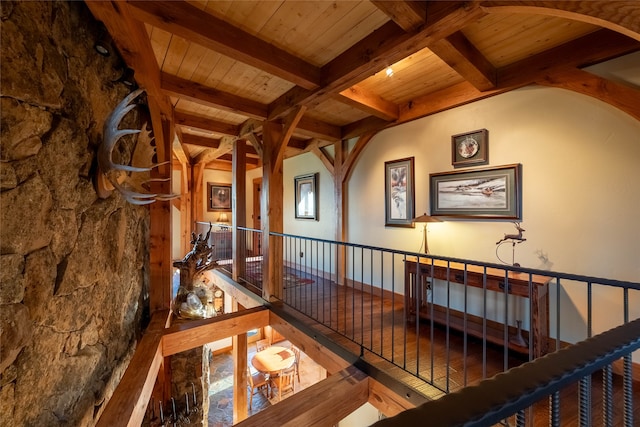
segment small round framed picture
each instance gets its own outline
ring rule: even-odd
[[[488,161],[488,131],[484,129],[474,131],[455,135],[452,136],[452,164],[454,167],[461,166],[486,164]]]

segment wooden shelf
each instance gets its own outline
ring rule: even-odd
[[[499,293],[528,298],[531,312],[531,323],[529,332],[523,330],[522,335],[532,348],[532,353],[535,358],[547,353],[549,331],[548,318],[549,314],[548,285],[551,279],[545,276],[531,275],[493,268],[487,268],[466,264],[450,263],[425,257],[420,259],[419,265],[415,260],[409,259],[405,261],[405,302],[410,321],[417,313],[419,317],[429,319],[433,316],[433,321],[444,325],[448,324],[450,328],[461,331],[466,330],[468,334],[498,345],[505,345],[504,324],[494,321],[486,320],[486,329],[483,329],[483,318],[467,313],[465,326],[464,313],[435,304],[431,305],[424,297],[425,286],[436,286],[440,283],[451,282]],[[508,326],[507,348],[517,352],[529,354],[529,347],[520,346],[510,342],[510,338],[517,334],[516,327]],[[420,286],[417,286],[417,275],[420,279]],[[416,306],[421,308],[416,311]]]
[[[483,331],[483,318],[467,313],[466,318],[466,331],[468,335],[481,339],[486,338],[487,342],[502,346],[504,342],[504,324],[490,320],[486,320],[486,327]],[[450,308],[447,317],[447,308],[433,304],[433,311],[431,310],[432,304],[427,304],[422,306],[419,312],[420,319],[432,320],[440,325],[446,326],[448,317],[448,326],[452,329],[459,331],[464,331],[465,320],[463,312],[451,309]],[[510,341],[508,345],[510,349],[519,353],[528,354],[529,350],[527,346],[519,346]],[[511,338],[517,334],[517,328],[509,326],[508,336]],[[522,331],[523,338],[528,342],[528,331]],[[415,316],[415,310],[411,313]]]

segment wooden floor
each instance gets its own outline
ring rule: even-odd
[[[527,361],[529,357],[472,337],[465,338],[463,334],[429,322],[406,322],[402,297],[386,295],[382,297],[378,289],[374,295],[366,291],[343,286],[337,286],[329,280],[312,276],[313,283],[291,284],[284,290],[281,299],[298,312],[297,317],[309,327],[313,328],[357,355],[362,353],[366,361],[389,373],[395,378],[411,386],[427,397],[437,398],[444,394],[478,382]],[[577,386],[563,391],[561,395],[561,426],[578,426],[578,397]],[[601,372],[593,375],[592,404],[591,418],[594,423],[602,424],[602,402]],[[541,426],[549,424],[548,404],[546,400],[537,404],[529,413],[527,425]],[[614,375],[614,425],[622,425],[623,403],[622,378]],[[637,426],[640,419],[640,384],[635,383],[633,389],[634,418]],[[509,425],[515,425],[515,421],[511,419]]]

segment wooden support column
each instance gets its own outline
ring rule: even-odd
[[[191,203],[192,173],[192,166],[186,162],[181,164],[181,187],[180,210],[180,222],[181,226],[180,233],[180,254],[183,255],[187,253],[191,250],[191,243],[190,233],[192,230],[192,207]]]
[[[242,139],[237,139],[234,144],[232,162],[232,187],[233,191],[232,200],[232,212],[233,234],[232,250],[233,268],[233,279],[237,282],[239,277],[244,277],[246,268],[247,245],[246,240],[246,233],[238,231],[237,227],[246,227],[246,158],[247,146],[246,141]]]
[[[297,124],[307,107],[300,107],[287,117],[284,124],[273,122],[265,122],[263,126],[263,184],[261,209],[263,240],[263,272],[268,273],[263,275],[263,298],[269,301],[271,297],[281,295],[283,283],[283,262],[282,241],[280,237],[271,236],[270,232],[283,232],[283,161],[285,149]]]
[[[172,238],[171,201],[156,201],[150,205],[150,287],[149,292],[151,312],[170,308],[172,275],[172,267],[171,244]],[[171,143],[174,133],[173,123],[161,114],[150,98],[150,108],[153,120],[161,123],[161,134],[154,129],[156,141],[156,148],[159,162],[171,160]],[[151,191],[162,194],[171,194],[171,167],[170,163],[152,170],[152,178],[168,179],[169,181],[151,182]]]
[[[248,401],[247,376],[248,356],[247,333],[246,332],[233,336],[232,340],[233,350],[234,374],[233,412],[233,423],[235,424],[247,418],[248,416]],[[233,306],[233,311],[239,311],[244,310],[243,306],[239,304],[234,299]]]
[[[272,295],[277,295],[276,286],[281,287],[283,268],[281,239],[270,236],[270,232],[283,232],[283,226],[283,180],[282,159],[278,163],[278,158],[283,159],[278,155],[286,146],[281,137],[281,125],[271,122],[265,122],[263,129],[263,182],[261,208],[262,226],[263,274],[263,285],[262,295],[265,300],[269,301]]]
[[[334,186],[335,200],[337,212],[336,221],[336,240],[341,241],[347,241],[348,189],[348,181],[353,170],[356,160],[377,131],[371,131],[360,136],[353,149],[349,152],[348,147],[348,140],[337,141],[334,146],[335,150],[334,169]],[[337,258],[337,267],[338,273],[336,279],[337,284],[346,284],[344,279],[346,268],[346,253],[344,247],[339,247]]]
[[[345,168],[344,164],[348,155],[347,141],[341,140],[334,143],[334,190],[336,210],[336,241],[345,241],[346,237],[346,225],[347,213],[346,209],[347,197],[347,184],[344,178],[345,172]],[[335,280],[338,285],[343,285],[345,282],[346,261],[345,246],[338,246],[336,274]]]
[[[206,161],[200,161],[192,167],[192,176],[191,208],[192,218],[191,227],[195,228],[195,223],[203,219],[204,200],[203,193],[203,188],[204,170],[206,166]]]

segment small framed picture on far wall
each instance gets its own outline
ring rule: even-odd
[[[304,175],[294,177],[295,193],[295,219],[307,219],[318,220],[318,202],[317,179],[317,173]]]
[[[474,131],[455,135],[452,136],[452,165],[455,167],[461,166],[478,165],[486,164],[488,161],[488,131],[484,129]]]
[[[230,184],[214,183],[208,182],[207,185],[208,202],[207,211],[218,212],[229,212],[232,210],[231,201],[231,191],[232,187]]]

